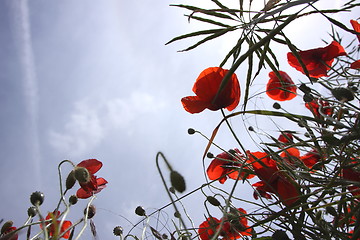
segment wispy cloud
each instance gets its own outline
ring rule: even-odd
[[[32,45],[32,41],[29,14],[28,0],[9,0],[12,19],[11,18],[12,25],[12,29],[18,51],[18,53],[21,63],[22,78],[23,84],[23,88],[27,113],[26,119],[28,124],[29,134],[28,142],[32,145],[30,145],[31,152],[29,156],[32,160],[36,169],[34,175],[36,176],[40,176],[41,168],[41,159],[38,129],[38,86],[34,62],[34,57]],[[39,186],[41,182],[39,177],[37,178],[37,185]]]

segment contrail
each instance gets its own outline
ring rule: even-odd
[[[41,187],[40,175],[41,171],[41,158],[38,128],[38,86],[33,54],[31,32],[30,28],[28,0],[8,0],[8,6],[9,6],[12,18],[11,20],[13,33],[21,65],[23,88],[25,98],[26,114],[26,126],[28,130],[29,136],[26,141],[31,152],[31,161],[33,162],[34,172],[37,187]]]

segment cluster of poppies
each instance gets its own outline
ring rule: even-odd
[[[267,152],[253,152],[247,151],[245,156],[237,149],[218,154],[209,165],[206,172],[209,180],[218,180],[222,185],[228,178],[236,180],[252,179],[255,175],[261,180],[251,185],[255,188],[254,195],[255,200],[262,196],[270,200],[274,194],[286,206],[291,206],[300,200],[301,195],[297,181],[283,169],[283,163],[293,168],[301,166],[311,171],[316,171],[313,167],[325,157],[317,149],[313,149],[302,155],[298,149],[290,146],[293,142],[293,136],[291,132],[283,132],[278,139],[279,146],[284,148],[279,150],[279,155]],[[240,86],[236,74],[219,67],[210,67],[201,72],[192,89],[196,96],[188,96],[181,99],[184,109],[190,113],[199,113],[206,109],[214,111],[224,108],[230,111],[234,110],[240,102]],[[288,63],[297,70],[312,79],[328,76],[328,72],[331,68],[336,57],[348,55],[338,41],[332,41],[328,46],[304,51],[292,52],[287,53]],[[251,230],[244,215],[237,219],[245,231],[237,230],[233,232],[228,232],[232,225],[223,219],[219,220],[213,217],[209,218],[199,226],[199,235],[202,240],[209,240],[216,234],[224,239],[236,239],[243,235],[251,235]],[[269,75],[269,80],[266,86],[266,93],[271,99],[279,101],[289,101],[297,96],[297,87],[287,73],[282,71],[271,71]],[[312,97],[310,93],[310,89],[303,84],[299,87],[304,93],[305,107],[310,110],[315,118],[333,115],[333,109],[327,101]],[[350,166],[343,169],[342,174],[343,179],[360,183],[360,171]],[[360,42],[360,25],[356,20],[351,20],[351,24]],[[355,196],[360,197],[360,188],[356,186],[348,186],[349,191]],[[360,59],[348,65],[350,69],[360,69]],[[242,209],[238,209],[241,213],[247,213]]]
[[[198,231],[199,235],[202,240],[208,240],[213,239],[214,236],[221,236],[225,240],[239,239],[242,236],[252,236],[252,228],[248,226],[248,221],[246,217],[247,213],[244,209],[240,208],[236,209],[231,207],[230,212],[226,213],[224,217],[220,219],[220,220],[214,217],[209,217],[204,222],[200,224]]]

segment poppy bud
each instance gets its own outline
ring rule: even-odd
[[[74,175],[76,179],[77,180],[81,183],[86,183],[90,181],[90,174],[88,170],[86,168],[82,167],[76,167],[74,171]]]
[[[168,239],[168,238],[167,234],[163,233],[165,234],[162,234],[162,239]]]
[[[9,229],[10,228],[12,227],[13,223],[13,221],[8,221],[4,223],[1,229],[1,234],[2,234],[6,233]]]
[[[254,131],[254,128],[251,126],[249,126],[248,129],[250,131]]]
[[[123,228],[120,226],[116,226],[113,230],[113,234],[116,236],[121,236],[123,233]]]
[[[215,206],[220,206],[220,202],[214,197],[211,196],[207,196],[207,201],[211,204]]]
[[[207,155],[207,157],[211,159],[215,157],[214,156],[211,152],[208,152]]]
[[[185,181],[182,175],[176,171],[171,171],[170,176],[170,180],[172,185],[175,189],[176,190],[181,193],[185,191],[186,187]]]
[[[331,92],[335,98],[339,101],[345,102],[352,101],[354,99],[354,95],[352,91],[346,88],[339,87],[341,88],[336,88],[331,90]]]
[[[140,216],[146,216],[146,212],[144,208],[142,206],[138,206],[135,210],[135,213]]]
[[[306,94],[310,93],[311,92],[311,88],[310,88],[304,84],[301,84],[298,88],[303,92]]]
[[[188,134],[191,135],[192,135],[196,132],[195,131],[193,128],[189,128],[188,130]]]
[[[181,214],[177,211],[175,212],[174,213],[174,217],[179,218],[181,217]]]
[[[174,187],[170,187],[169,189],[169,193],[170,191],[171,193],[175,194],[175,190]]]
[[[273,104],[273,108],[278,109],[282,108],[280,107],[282,106],[278,103],[276,102]]]
[[[275,240],[289,240],[291,239],[287,236],[286,232],[285,232],[281,230],[277,230],[277,232],[276,230],[272,236],[272,239]]]
[[[44,199],[44,194],[42,192],[36,191],[37,192],[33,192],[30,197],[30,202],[35,206],[39,206],[43,203]]]
[[[37,212],[35,207],[29,207],[27,211],[29,217],[33,217],[36,216]]]
[[[88,209],[88,211],[87,218],[90,219],[96,214],[96,207],[94,205],[90,205]],[[87,210],[87,208],[84,209],[84,214],[86,214]]]
[[[335,208],[331,206],[327,206],[326,208],[326,212],[331,215],[333,216],[337,216],[337,212]]]
[[[78,201],[78,197],[75,195],[71,195],[69,198],[69,203],[73,205],[75,205]]]
[[[314,98],[311,94],[305,94],[303,97],[303,101],[307,103],[311,102],[315,99]]]
[[[67,177],[66,182],[66,189],[70,189],[75,185],[76,181],[75,174],[74,170],[72,170]]]

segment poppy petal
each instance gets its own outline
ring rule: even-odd
[[[352,63],[351,62],[350,68],[355,69],[360,69],[360,60],[358,60],[356,61]]]
[[[102,162],[101,162],[96,159],[89,159],[81,162],[76,166],[81,167],[82,167],[86,168],[89,172],[90,174],[94,174],[101,169],[102,165]]]
[[[209,105],[209,103],[207,102],[201,101],[198,96],[189,96],[181,99],[182,104],[185,110],[190,113],[194,114],[195,113],[199,113],[206,109]]]

